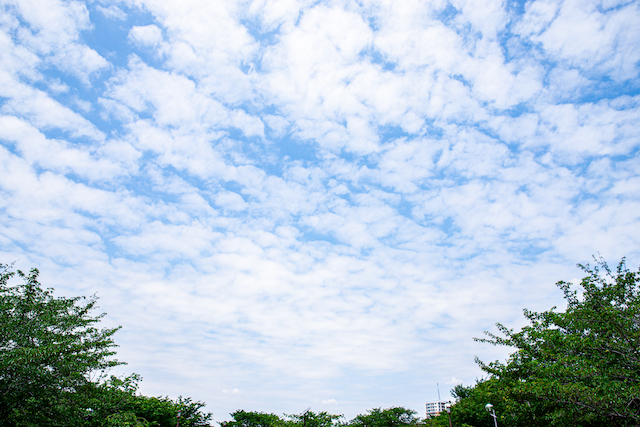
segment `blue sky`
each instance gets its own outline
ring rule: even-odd
[[[106,325],[123,325],[117,336],[120,358],[130,364],[119,371],[143,375],[142,392],[153,395],[186,395],[206,402],[218,422],[237,409],[299,414],[308,407],[352,417],[374,407],[407,406],[424,414],[424,402],[437,399],[436,382],[444,397],[456,383],[471,384],[481,373],[472,360],[504,358],[507,352],[471,341],[499,321],[516,328],[523,324],[522,307],[540,311],[563,303],[554,282],[582,277],[575,265],[600,252],[613,265],[626,255],[631,266],[640,264],[640,166],[637,155],[640,142],[640,5],[637,1],[589,0],[506,2],[492,0],[456,1],[150,0],[3,0],[0,4],[0,259],[23,269],[40,267],[43,281],[64,295],[98,294]]]

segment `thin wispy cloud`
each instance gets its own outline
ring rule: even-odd
[[[237,409],[296,414],[309,407],[351,417],[373,407],[400,405],[423,411],[423,402],[437,398],[435,384],[471,383],[480,374],[472,358],[503,358],[504,352],[471,341],[498,321],[516,327],[522,323],[521,308],[545,309],[562,302],[553,282],[580,278],[575,262],[586,262],[598,251],[613,263],[625,255],[631,265],[640,262],[640,166],[637,155],[640,144],[640,4],[636,1],[323,1],[37,1],[3,1],[0,13],[0,257],[22,268],[39,267],[43,282],[65,295],[98,294],[107,325],[121,324],[119,358],[130,363],[123,371],[141,373],[145,394],[190,396],[205,401],[219,422]]]

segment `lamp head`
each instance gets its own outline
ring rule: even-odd
[[[489,412],[491,412],[493,409],[493,405],[490,403],[489,403],[485,405],[485,409]]]

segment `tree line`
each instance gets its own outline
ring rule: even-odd
[[[221,422],[221,427],[348,427],[389,427],[418,426],[421,422],[415,411],[401,407],[393,407],[385,409],[377,408],[367,411],[367,413],[358,415],[350,421],[345,421],[343,415],[336,415],[325,412],[318,413],[308,410],[300,414],[286,415],[280,416],[273,413],[255,412],[240,410],[231,413],[232,420]]]
[[[497,322],[498,334],[488,333],[478,341],[514,349],[506,361],[485,362],[476,360],[486,376],[470,386],[458,385],[452,391],[453,401],[448,411],[434,418],[420,419],[413,410],[400,407],[376,408],[347,421],[340,415],[309,411],[294,416],[239,410],[230,414],[231,420],[219,423],[223,427],[398,427],[424,426],[491,427],[495,425],[516,427],[561,426],[591,427],[640,425],[640,272],[629,271],[623,259],[614,271],[600,257],[593,266],[579,265],[586,274],[579,284],[561,281],[557,283],[566,301],[566,308],[559,312],[556,307],[543,312],[523,311],[530,324],[516,332]],[[31,427],[86,426],[90,427],[167,426],[203,427],[210,425],[212,414],[204,412],[204,403],[187,398],[149,397],[138,393],[140,377],[136,375],[120,378],[108,375],[109,369],[122,364],[115,356],[113,336],[119,328],[98,328],[99,321],[105,314],[93,315],[97,297],[54,297],[52,288],[43,288],[39,282],[37,268],[25,273],[0,263],[0,427]],[[494,406],[495,420],[484,408],[489,403]],[[23,280],[14,286],[8,282],[16,275]]]

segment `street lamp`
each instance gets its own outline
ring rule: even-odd
[[[485,408],[493,418],[495,427],[498,427],[497,422],[497,417],[494,409],[492,404],[490,403],[489,403],[485,405]]]
[[[445,408],[448,414],[449,422],[449,427],[452,427],[451,412],[451,404],[450,402],[445,404]]]
[[[177,422],[176,427],[180,427],[179,426],[181,415],[181,411],[178,411],[177,414]]]

